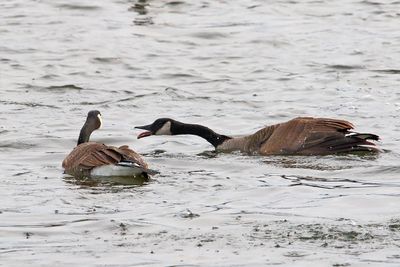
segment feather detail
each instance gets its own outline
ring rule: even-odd
[[[115,147],[93,142],[86,142],[88,143],[83,143],[74,148],[72,152],[65,158],[62,165],[67,173],[74,176],[90,175],[90,173],[93,169],[101,166],[110,165],[115,166],[122,161],[129,162],[136,164],[137,168],[144,172],[148,169],[147,165],[140,155],[132,150],[127,146]],[[125,170],[125,174],[130,172]]]
[[[361,133],[349,132],[349,130],[354,128],[354,125],[348,121],[323,118],[299,117],[284,123],[278,124],[268,139],[259,149],[259,153],[264,155],[279,154],[314,155],[321,155],[348,152],[361,151],[379,151],[372,142],[366,140],[379,140],[378,135]]]

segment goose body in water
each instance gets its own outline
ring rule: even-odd
[[[357,152],[361,151],[368,152],[378,152],[382,151],[373,143],[368,140],[380,140],[376,134],[362,133],[351,131],[354,127],[352,123],[343,120],[324,118],[298,117],[289,121],[265,127],[250,135],[239,137],[232,137],[219,134],[204,126],[196,124],[188,124],[167,118],[162,118],[158,119],[149,125],[135,127],[135,128],[147,130],[138,135],[138,139],[152,135],[176,135],[187,134],[200,136],[205,139],[214,146],[216,150],[229,152],[232,151],[239,151],[250,154],[271,155],[323,155],[339,153]]]
[[[110,146],[100,143],[88,141],[92,132],[100,128],[102,124],[101,114],[96,109],[88,113],[86,121],[80,132],[77,145],[63,161],[62,166],[67,174],[77,177],[100,177],[105,176],[109,177],[116,176],[130,176],[143,175],[147,177],[149,170],[147,165],[140,155],[132,150],[126,145],[118,147]]]

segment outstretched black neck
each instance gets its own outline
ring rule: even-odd
[[[85,122],[85,124],[82,128],[80,132],[80,134],[78,140],[77,145],[79,145],[86,142],[89,142],[90,136],[92,132],[92,130],[88,126]]]
[[[203,138],[213,145],[216,148],[225,141],[232,138],[227,136],[218,134],[216,133],[212,130],[211,129],[201,125],[195,124],[187,124],[175,121],[171,124],[171,132],[173,135],[188,134],[192,135],[196,135]]]

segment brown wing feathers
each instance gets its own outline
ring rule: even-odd
[[[354,128],[353,124],[347,121],[321,118],[323,119],[315,119],[313,127],[306,140],[304,141],[302,153],[309,154],[319,154],[317,155],[326,154],[358,151],[373,151],[378,150],[370,146],[374,146],[375,144],[366,140],[368,139],[379,140],[378,136],[371,134],[361,134],[348,131]]]
[[[321,118],[317,118],[312,120],[313,121],[311,122],[315,124],[314,129],[317,130],[318,130],[319,127],[324,128],[329,128],[339,130],[349,130],[354,128],[354,125],[351,123],[347,121],[341,120],[332,119]]]
[[[122,160],[136,163],[145,169],[149,168],[147,164],[139,154],[132,150],[126,145],[118,147],[118,150],[123,157],[123,159]]]
[[[115,164],[121,161],[122,157],[123,156],[113,150],[113,147],[108,147],[104,146],[103,148],[97,147],[99,148],[94,149],[85,157],[80,161],[80,165],[90,168],[110,164]]]
[[[372,134],[349,132],[354,128],[353,124],[347,121],[341,120],[321,118],[300,117],[284,123],[278,124],[268,140],[261,146],[259,150],[261,154],[288,154],[311,155],[319,155],[346,152],[359,151],[378,151],[378,149],[373,147],[373,143],[366,140],[379,140],[378,136]]]
[[[251,153],[258,151],[261,146],[266,142],[273,133],[276,127],[280,126],[278,125],[271,125],[273,126],[268,126],[258,131],[249,137],[244,148],[244,150],[246,150]]]
[[[74,149],[67,157],[63,162],[63,166],[67,172],[74,172],[79,169],[89,170],[95,167],[111,164],[117,164],[122,161],[128,161],[136,163],[145,169],[147,169],[147,165],[141,157],[127,146],[122,146],[119,148],[98,143],[88,142],[89,143],[84,143],[74,148]]]

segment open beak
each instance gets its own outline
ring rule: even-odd
[[[137,126],[134,128],[146,130],[145,132],[140,133],[137,137],[137,139],[140,139],[144,137],[150,136],[154,133],[151,132],[151,125],[147,125],[143,126]]]

